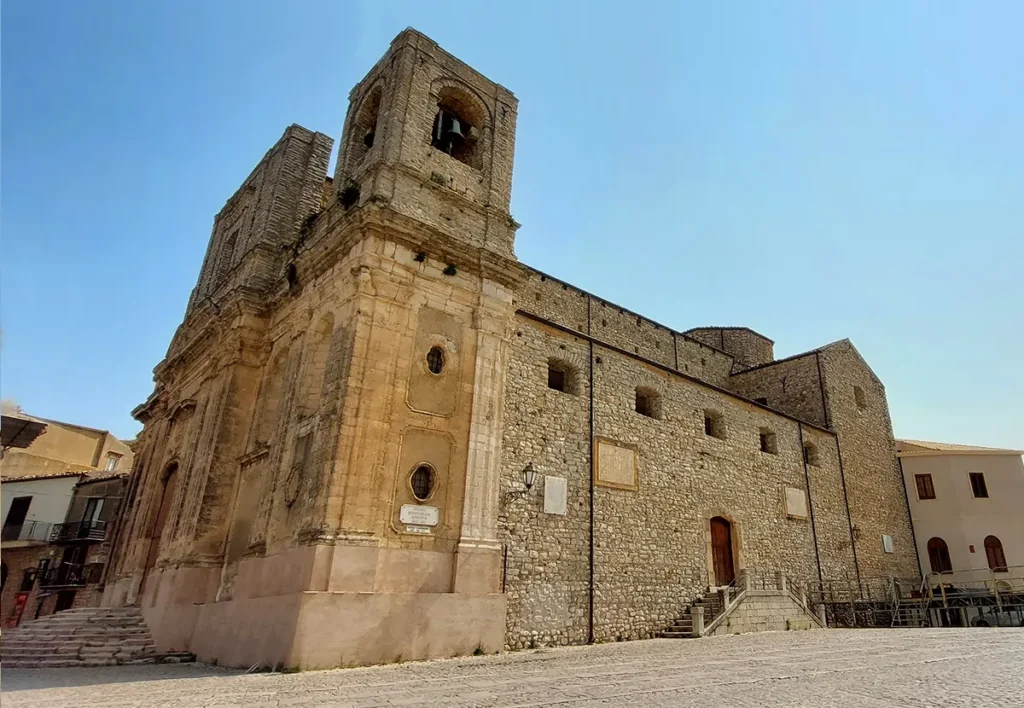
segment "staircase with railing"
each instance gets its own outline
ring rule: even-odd
[[[705,594],[692,602],[685,613],[657,636],[665,638],[690,638],[722,633],[820,627],[824,626],[809,603],[803,585],[781,572],[763,574],[745,569],[738,572],[734,581],[725,587],[709,588]]]

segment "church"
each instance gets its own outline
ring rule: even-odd
[[[847,339],[776,360],[771,339],[744,327],[700,327],[679,332],[519,262],[513,251],[518,225],[510,213],[517,98],[413,29],[406,29],[351,93],[333,178],[326,175],[334,141],[297,125],[288,127],[215,217],[208,249],[183,320],[154,372],[155,392],[132,413],[144,425],[104,592],[105,606],[140,606],[159,649],[192,651],[198,659],[230,666],[334,667],[658,636],[709,593],[760,578],[784,578],[810,588],[840,577],[857,588],[877,578],[921,578],[883,384]]]

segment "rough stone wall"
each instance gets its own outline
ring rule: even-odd
[[[917,554],[914,544],[905,491],[900,471],[884,387],[848,340],[842,340],[820,349],[820,359],[824,382],[829,424],[836,431],[846,482],[860,574],[865,579],[886,577],[913,578],[919,576]],[[886,553],[883,548],[883,535],[893,536],[893,553]],[[858,403],[855,387],[861,391],[861,404]]]
[[[589,334],[596,339],[636,355],[716,385],[725,385],[734,366],[733,357],[709,345],[631,312],[538,271],[528,270],[528,277],[516,297],[517,308],[582,333]]]
[[[594,435],[637,447],[639,454],[639,489],[635,491],[595,487],[595,639],[607,640],[648,637],[665,626],[709,585],[709,518],[720,514],[732,520],[738,540],[736,566],[767,572],[778,570],[810,582],[818,577],[810,519],[786,518],[783,488],[807,489],[797,422],[600,346],[594,346]],[[523,316],[518,317],[507,381],[503,468],[503,491],[522,489],[521,469],[531,461],[540,474],[567,478],[568,500],[566,516],[543,514],[542,484],[532,493],[504,505],[502,519],[507,546],[508,645],[515,649],[537,644],[577,643],[586,640],[589,572],[589,346],[583,337],[574,337]],[[843,530],[847,528],[836,457],[823,453],[810,473],[815,510],[823,563],[842,568],[850,550],[843,548]],[[565,361],[578,370],[573,394],[547,388],[547,359]],[[638,385],[660,393],[660,419],[649,418],[633,410]],[[708,408],[723,416],[725,439],[704,435],[703,416]],[[761,452],[758,438],[762,429],[776,434],[777,454]],[[825,448],[833,435],[804,424],[803,432]]]
[[[773,360],[773,341],[747,328],[735,327],[692,328],[686,332],[688,336],[715,347],[734,356],[736,370],[740,370],[769,363]]]
[[[815,353],[813,351],[730,375],[724,384],[726,388],[749,399],[766,398],[768,406],[820,426],[827,427],[824,403]]]

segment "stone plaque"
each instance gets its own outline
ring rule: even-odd
[[[439,513],[437,507],[406,504],[400,508],[400,521],[404,524],[408,525],[432,527],[437,525],[439,520]]]
[[[595,467],[594,471],[595,483],[600,486],[636,491],[638,487],[637,452],[635,448],[601,438],[596,438],[596,444]]]
[[[891,535],[882,535],[883,545],[883,549],[885,553],[894,553],[893,544],[893,539]],[[973,553],[973,546],[972,551]]]
[[[560,477],[544,476],[544,513],[548,514],[565,515],[567,511],[567,479]]]
[[[431,534],[431,527],[427,526],[419,526],[411,525],[405,527],[405,533],[426,534]]]
[[[808,509],[806,495],[803,489],[787,487],[785,489],[785,498],[786,514],[790,517],[804,519],[808,518]]]

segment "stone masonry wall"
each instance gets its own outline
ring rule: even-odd
[[[534,270],[529,270],[527,279],[517,296],[516,307],[576,331],[587,334],[629,352],[716,385],[725,385],[734,364],[733,357],[709,345],[587,293],[557,279]]]
[[[850,565],[849,536],[836,457],[825,452],[834,436],[699,384],[598,345],[594,349],[594,434],[639,450],[639,490],[632,491],[596,486],[594,505],[595,562],[594,635],[598,641],[647,637],[671,623],[709,583],[709,518],[720,514],[732,520],[738,538],[735,565],[767,572],[782,570],[792,577],[811,582],[819,575],[810,520],[786,518],[783,488],[806,489],[800,431],[823,449],[816,465],[809,468],[822,563],[831,569]],[[543,513],[543,482],[523,498],[504,503],[501,520],[508,553],[505,583],[509,603],[507,641],[510,648],[586,642],[589,583],[589,344],[584,337],[574,337],[521,315],[517,320],[507,380],[502,482],[504,491],[522,489],[521,470],[530,461],[540,474],[566,478],[568,487],[567,513],[563,516]],[[547,388],[547,361],[553,358],[573,367],[569,394]],[[633,410],[637,385],[659,393],[660,420],[644,416]],[[704,435],[703,415],[708,408],[720,414],[725,428],[724,440]],[[759,434],[762,430],[776,434],[777,454],[760,451]]]
[[[763,366],[759,366],[730,376],[725,384],[726,388],[750,399],[766,398],[768,406],[820,426],[826,426],[826,417],[818,370],[814,352],[809,352]]]
[[[884,387],[847,339],[821,348],[820,355],[830,427],[835,428],[841,453],[855,538],[858,565],[862,578],[880,578],[892,576],[903,578],[919,578],[919,569],[903,482],[895,452],[895,444]],[[886,553],[883,547],[883,536],[893,537],[893,553]]]
[[[735,368],[739,370],[769,363],[774,360],[773,341],[747,328],[739,327],[712,327],[710,328],[699,328],[687,330],[686,335],[724,351],[735,357]]]

